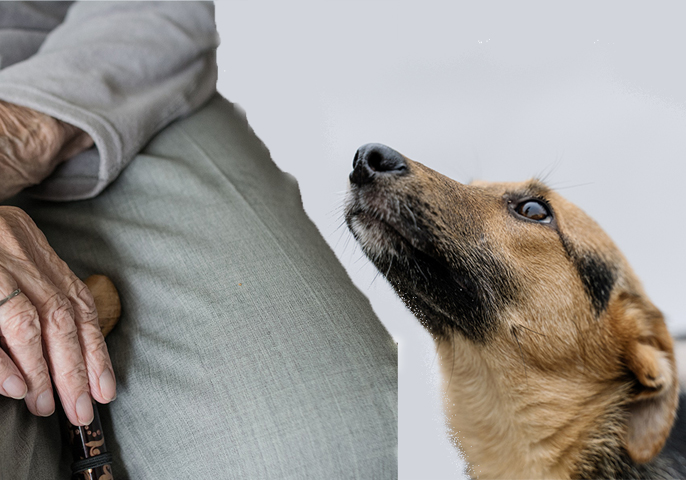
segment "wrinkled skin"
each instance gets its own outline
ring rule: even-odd
[[[101,403],[107,403],[115,397],[116,386],[110,358],[98,324],[94,301],[90,292],[53,250],[42,233],[27,214],[18,208],[2,206],[0,210],[0,301],[19,288],[22,292],[0,307],[0,394],[25,401],[28,408],[34,415],[47,416],[55,411],[53,382],[68,418],[74,425],[87,425],[93,418],[91,397]],[[33,110],[0,101],[0,200],[8,198],[28,187],[40,183],[62,162],[92,146],[92,138],[80,129]]]
[[[7,199],[27,187],[38,184],[50,174],[58,164],[93,145],[91,137],[78,128],[31,109],[0,101],[0,200]]]

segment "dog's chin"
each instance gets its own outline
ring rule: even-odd
[[[400,249],[404,240],[397,231],[377,215],[363,210],[358,210],[346,215],[346,222],[351,232],[360,245],[366,256],[380,269],[381,264],[385,264],[391,261],[400,254]]]
[[[405,201],[379,188],[373,190],[356,187],[352,187],[348,194],[345,216],[346,222],[349,228],[367,256],[371,259],[380,270],[389,263],[414,252],[419,251],[427,253],[433,249],[433,243],[424,228],[417,224],[417,218]]]

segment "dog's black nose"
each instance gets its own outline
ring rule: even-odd
[[[356,153],[353,162],[353,170],[349,177],[351,182],[358,185],[369,183],[379,176],[399,175],[405,173],[408,168],[405,159],[401,154],[387,146],[375,143],[370,143],[359,148]]]

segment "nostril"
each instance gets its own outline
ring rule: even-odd
[[[370,169],[376,172],[399,173],[407,169],[407,165],[403,156],[394,150],[384,145],[378,144],[373,144],[366,151],[365,159]]]
[[[366,144],[359,148],[356,153],[353,160],[353,171],[350,175],[350,179],[352,183],[360,185],[372,182],[382,174],[382,176],[404,174],[408,169],[407,163],[405,159],[401,154],[390,148],[381,144]]]
[[[386,169],[383,165],[384,156],[377,150],[373,150],[368,153],[367,157],[367,161],[370,168],[375,171],[385,171]]]

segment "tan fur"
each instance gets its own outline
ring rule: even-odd
[[[507,324],[515,328],[517,339],[504,332],[485,347],[476,346],[464,338],[454,337],[437,343],[446,394],[445,411],[454,436],[479,478],[570,478],[593,431],[613,405],[627,403],[627,381],[619,381],[627,367],[634,372],[641,384],[657,391],[643,390],[635,398],[667,396],[666,402],[646,405],[643,415],[632,408],[627,442],[633,458],[640,463],[650,460],[662,447],[673,421],[678,397],[672,342],[659,312],[646,301],[630,306],[620,293],[613,296],[607,313],[599,321],[589,314],[583,286],[561,251],[556,239],[552,238],[524,239],[537,247],[520,249],[509,258],[524,272],[535,269],[537,274],[525,280],[531,290],[531,304],[519,305],[505,316]],[[619,251],[598,226],[577,208],[552,192],[548,197],[560,222],[578,243],[603,252],[623,269],[621,280],[624,288],[644,294],[642,288]],[[506,186],[477,183],[478,187],[501,190]],[[501,226],[493,225],[491,232],[497,236]]]
[[[355,207],[363,211],[351,227],[370,257],[403,256],[402,246],[384,239],[390,233],[373,222],[388,224],[406,241],[422,248],[411,227],[397,221],[402,205],[411,206],[413,216],[423,219],[423,231],[444,258],[457,249],[460,257],[468,257],[476,241],[488,244],[495,257],[517,275],[518,301],[499,312],[494,334],[481,344],[457,333],[435,335],[445,397],[444,409],[454,442],[464,451],[473,475],[481,478],[564,479],[583,475],[598,456],[613,455],[623,447],[634,462],[647,462],[660,451],[671,429],[678,400],[678,385],[672,342],[660,312],[649,302],[643,288],[620,251],[596,223],[581,210],[539,182],[459,184],[415,162],[406,160],[410,174],[383,181],[357,195]],[[616,277],[606,308],[598,314],[591,308],[588,291],[555,229],[514,219],[503,209],[503,195],[531,187],[541,191],[554,211],[556,227],[575,250],[593,253],[614,269]],[[470,222],[474,222],[476,234],[470,230]],[[419,294],[425,303],[432,300]]]
[[[478,347],[463,338],[441,341],[437,345],[447,396],[445,411],[454,434],[478,478],[571,478],[594,430],[613,405],[627,403],[627,381],[620,381],[626,368],[634,372],[641,384],[657,391],[643,390],[634,398],[668,396],[666,402],[645,405],[643,414],[631,408],[627,445],[631,455],[638,463],[650,460],[662,448],[674,418],[678,393],[671,339],[659,312],[646,301],[631,306],[619,292],[614,294],[607,313],[600,319],[593,318],[589,311],[583,286],[551,234],[530,229],[539,238],[522,240],[535,248],[514,249],[510,259],[524,274],[533,269],[537,272],[524,282],[530,286],[531,304],[519,305],[504,316],[507,325],[515,328],[516,339],[504,332],[485,347]],[[622,269],[620,285],[644,297],[643,289],[617,248],[592,220],[577,208],[554,193],[548,193],[560,225],[579,244],[603,253]],[[506,186],[478,183],[479,188],[502,190]],[[489,228],[497,236],[500,232],[500,224]]]

